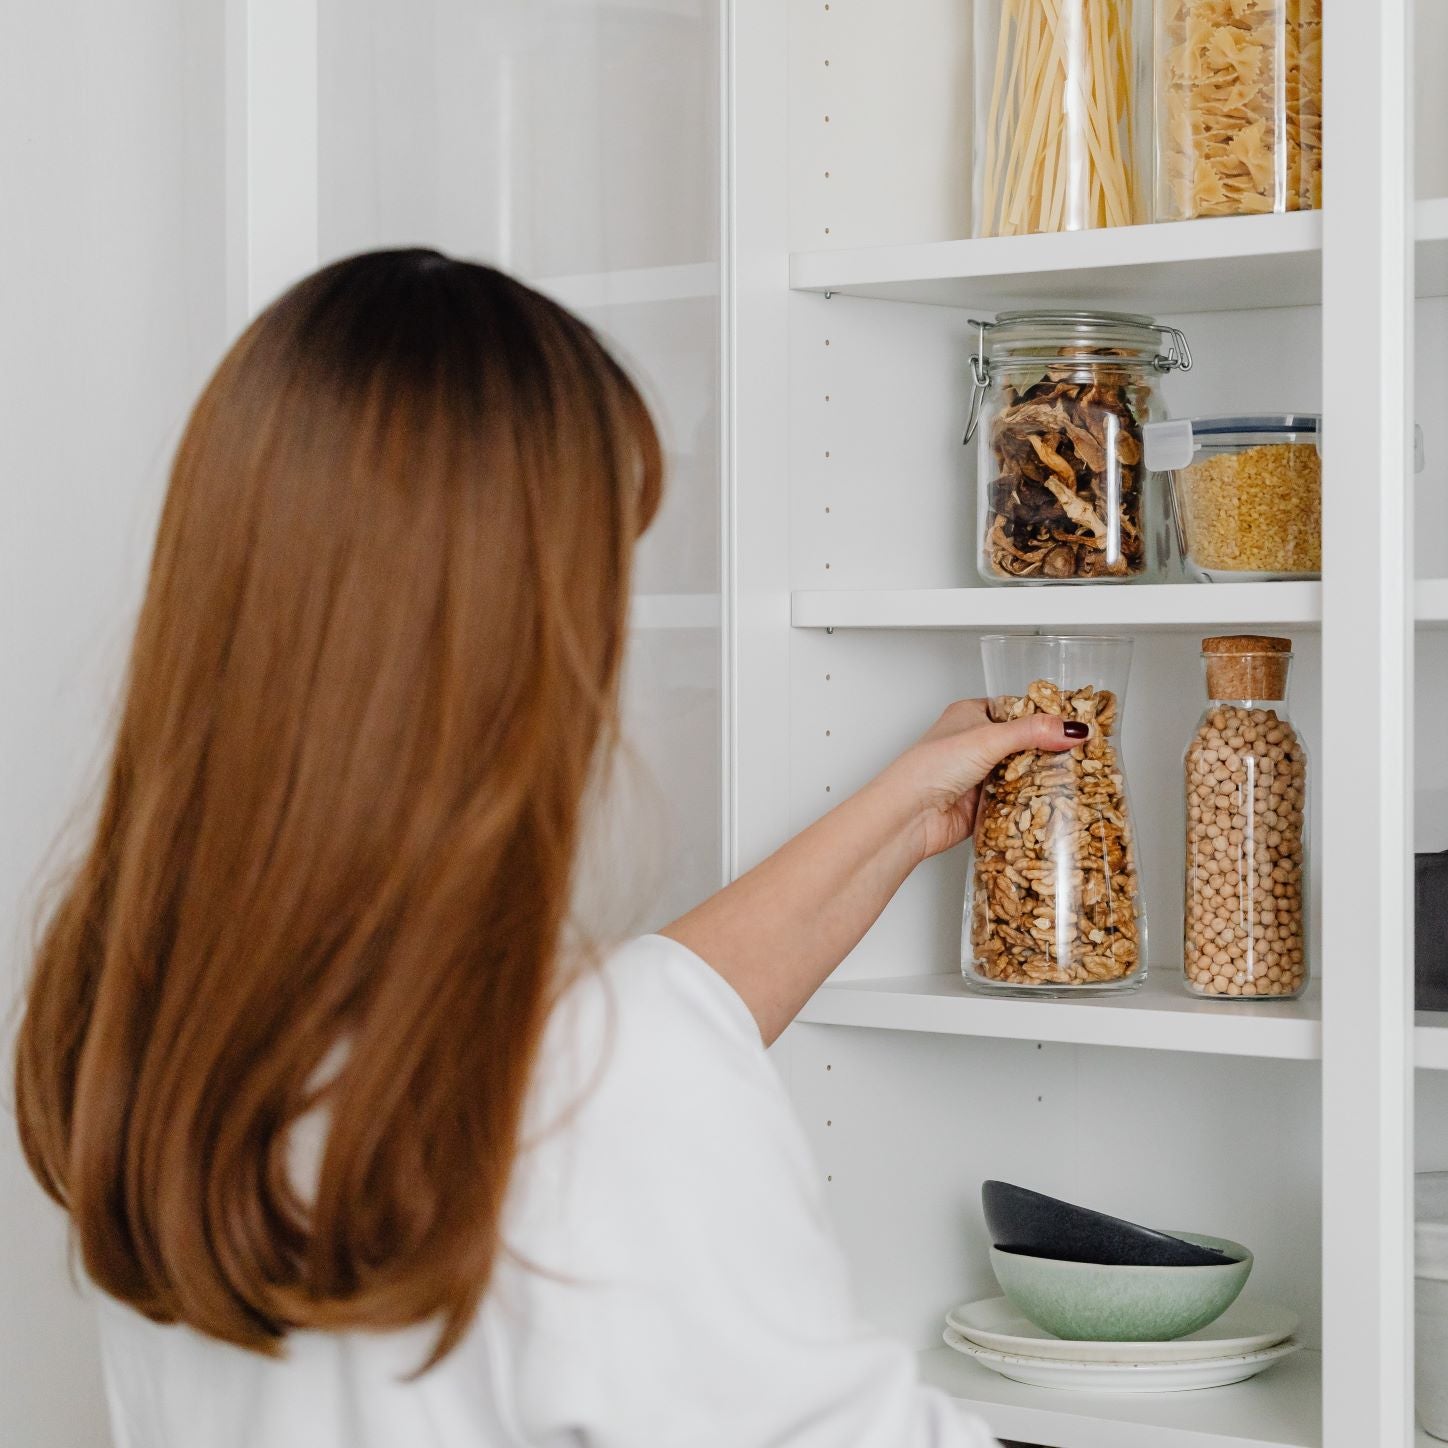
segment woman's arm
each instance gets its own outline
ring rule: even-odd
[[[916,864],[966,839],[971,832],[980,783],[999,760],[1023,749],[1065,750],[1086,738],[1087,726],[1038,714],[1003,723],[989,723],[982,700],[952,704],[929,734],[864,787],[755,868],[660,932],[696,953],[729,981],[754,1014],[766,1044],[772,1043],[829,974],[857,944]]]

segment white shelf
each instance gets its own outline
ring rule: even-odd
[[[1321,294],[1322,213],[1298,212],[1275,215],[1221,218],[1066,233],[801,252],[791,256],[790,282],[792,289],[996,311],[1012,307],[1071,302],[1157,314],[1281,307],[1319,303]],[[1448,295],[1448,198],[1418,202],[1417,291],[1422,296]]]
[[[809,1023],[1051,1042],[1302,1060],[1321,1058],[1320,994],[1315,985],[1298,1001],[1234,1001],[1230,1004],[1190,996],[1181,985],[1180,967],[1155,967],[1142,988],[1129,994],[1080,1000],[990,997],[968,991],[956,973],[826,983],[798,1016]]]
[[[1154,966],[1145,986],[1131,994],[1082,1000],[991,997],[968,992],[956,973],[827,982],[806,1005],[797,1019],[812,1024],[1278,1059],[1318,1060],[1322,1053],[1320,988],[1315,984],[1297,1001],[1212,1001],[1188,995],[1180,983],[1179,967]],[[1413,1062],[1421,1070],[1448,1070],[1448,1013],[1416,1013]]]
[[[721,622],[721,602],[718,594],[635,594],[631,600],[630,628],[646,630],[697,629],[719,628]]]
[[[1321,1448],[1321,1356],[1306,1349],[1247,1382],[1216,1389],[1162,1394],[1096,1394],[1030,1387],[1002,1378],[947,1346],[921,1353],[919,1360],[923,1378],[983,1417],[997,1436],[1055,1448]]]
[[[1427,579],[1418,581],[1415,586],[1415,615],[1420,625],[1427,627],[1448,627],[1448,579]]]
[[[719,295],[720,269],[714,262],[643,268],[623,269],[598,273],[536,278],[530,284],[563,306],[579,310],[601,307],[715,298]]]
[[[1416,1012],[1415,1017],[1414,1040],[1414,1063],[1421,1069],[1448,1070],[1448,1013],[1432,1012]]]
[[[1186,583],[1136,585],[975,587],[950,589],[845,591],[841,590],[798,591],[792,595],[792,623],[797,627],[869,628],[873,629],[1116,628],[1134,631],[1253,625],[1319,627],[1321,619],[1321,585],[1314,581],[1206,585]]]
[[[792,593],[791,621],[795,627],[810,628],[971,630],[1053,628],[1074,630],[1109,628],[1140,632],[1257,625],[1306,629],[1321,627],[1323,586],[1315,581],[1205,585],[1189,583],[1108,586],[973,587],[950,589],[857,590],[805,590]],[[1448,579],[1428,579],[1415,585],[1415,617],[1424,628],[1448,627]]]

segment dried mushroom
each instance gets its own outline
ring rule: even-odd
[[[1020,752],[996,768],[983,786],[976,828],[970,940],[975,972],[991,982],[1022,986],[1096,986],[1132,975],[1140,966],[1136,866],[1122,772],[1111,738],[1116,725],[1117,701],[1112,691],[1088,687],[1068,692],[1045,680],[1035,680],[1024,695],[993,700],[991,717],[1000,720],[1041,712],[1093,725],[1088,741],[1064,753]]]
[[[985,543],[986,564],[999,577],[1061,579],[1133,576],[1143,570],[1146,551],[1142,520],[1142,449],[1137,417],[1140,401],[1124,370],[1101,367],[1093,354],[1094,375],[1086,377],[1081,369],[1054,370],[1029,386],[1004,388],[1003,404],[990,429],[990,449],[999,473],[987,484],[989,509]]]

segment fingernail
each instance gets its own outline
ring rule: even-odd
[[[1066,737],[1073,739],[1083,739],[1088,737],[1090,732],[1089,725],[1080,721],[1063,721],[1063,731]]]

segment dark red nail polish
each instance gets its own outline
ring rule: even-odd
[[[1073,739],[1083,739],[1088,737],[1090,732],[1089,725],[1080,721],[1063,721],[1063,731],[1066,737]]]

